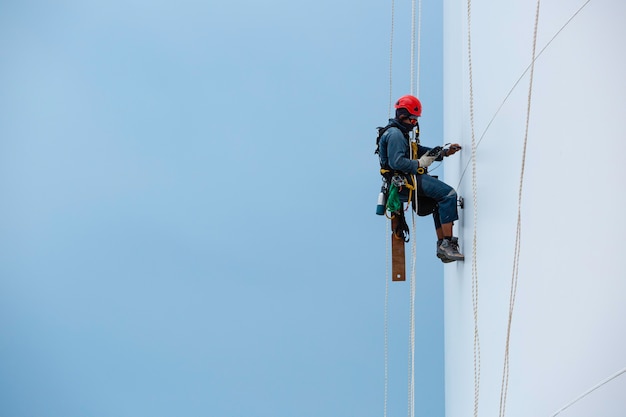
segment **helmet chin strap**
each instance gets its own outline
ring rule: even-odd
[[[414,134],[415,134],[414,138],[417,144],[419,144],[420,143],[419,138],[420,130],[419,123],[416,119],[415,129],[416,127]]]

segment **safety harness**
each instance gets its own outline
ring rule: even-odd
[[[412,193],[416,191],[416,181],[413,176],[404,172],[392,169],[388,164],[381,164],[380,171],[382,178],[381,192],[383,196],[383,200],[387,211],[391,213],[390,219],[397,218],[396,226],[393,232],[394,236],[407,242],[410,240],[410,231],[404,215],[405,210],[399,196],[399,194],[405,186],[409,191],[408,201],[412,200]],[[376,140],[376,145],[375,154],[379,154],[379,146],[381,137],[388,129],[396,126],[389,124],[384,127],[377,127],[378,134]],[[412,151],[412,158],[417,160],[418,146],[417,141],[411,142],[408,133],[402,132]],[[423,168],[418,168],[418,174],[422,174],[426,172]],[[416,138],[419,138],[419,126],[417,126],[416,133]]]

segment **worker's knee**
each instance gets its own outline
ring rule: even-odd
[[[439,203],[439,211],[440,219],[441,223],[447,223],[452,222],[458,220],[457,201],[457,192],[453,189],[451,187],[447,195],[445,195]]]
[[[451,199],[455,201],[457,200],[457,195],[456,191],[452,188],[450,186],[450,189],[448,193],[445,197],[447,199]]]

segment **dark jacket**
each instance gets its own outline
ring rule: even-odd
[[[387,130],[382,135],[379,142],[379,155],[381,167],[390,168],[394,170],[409,174],[417,174],[417,170],[419,166],[417,160],[411,160],[409,137],[410,130],[404,126],[396,119],[390,119]],[[432,148],[418,145],[418,159]],[[442,156],[436,159],[442,161]]]

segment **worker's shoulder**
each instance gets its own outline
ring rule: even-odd
[[[388,129],[385,133],[381,139],[391,143],[398,144],[396,145],[400,146],[400,144],[406,145],[408,137],[400,128],[393,126]]]
[[[391,125],[385,127],[383,133],[382,131],[381,137],[385,136],[389,138],[394,137],[403,138],[404,136],[403,131],[402,133],[401,129],[396,126]]]

